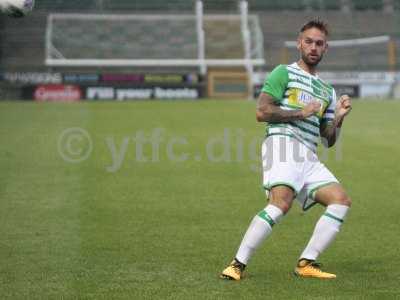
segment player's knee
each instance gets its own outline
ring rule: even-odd
[[[351,198],[347,195],[344,195],[343,199],[342,200],[342,204],[346,206],[351,207],[352,203],[352,202]]]
[[[291,207],[292,201],[286,201],[285,199],[279,198],[274,198],[274,199],[270,201],[270,205],[271,204],[277,207],[285,214],[289,211]]]
[[[270,203],[280,208],[285,215],[290,209],[293,201],[294,195],[294,193],[292,189],[282,186],[276,186],[278,187],[274,187],[271,191],[271,194]]]
[[[286,202],[282,201],[281,206],[282,206],[281,209],[285,215],[288,211],[289,211],[291,207],[291,203]]]
[[[338,194],[336,201],[334,201],[338,204],[344,205],[350,207],[351,207],[352,201],[351,199],[347,194],[343,193],[339,195]]]

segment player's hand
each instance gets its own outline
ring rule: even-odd
[[[340,118],[342,118],[349,114],[352,109],[351,100],[351,98],[347,95],[342,95],[339,99],[336,106],[336,116]]]
[[[302,115],[304,119],[319,112],[321,108],[321,103],[316,101],[312,101],[312,102],[306,105],[302,110]]]

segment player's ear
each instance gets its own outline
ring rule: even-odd
[[[301,48],[301,37],[300,35],[297,39],[297,46],[296,46],[299,51]]]

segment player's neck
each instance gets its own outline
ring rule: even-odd
[[[316,75],[317,71],[316,73],[316,66],[309,65],[305,63],[301,58],[297,63],[298,66],[303,70],[308,73],[312,75]]]

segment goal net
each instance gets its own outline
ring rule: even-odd
[[[332,70],[339,69],[347,69],[359,71],[366,70],[385,70],[394,68],[396,64],[396,56],[394,43],[389,36],[375,36],[375,37],[341,40],[334,40],[328,42],[330,49],[324,58],[321,67]],[[294,41],[285,41],[282,53],[282,63],[288,63],[297,60],[298,56],[297,43]]]
[[[201,1],[196,2],[196,13],[192,14],[139,15],[135,14],[49,14],[47,23],[46,46],[46,66],[134,66],[177,67],[182,66],[199,67],[203,74],[208,66],[232,66],[263,65],[263,42],[261,30],[257,16],[240,14],[218,15],[204,15]]]

